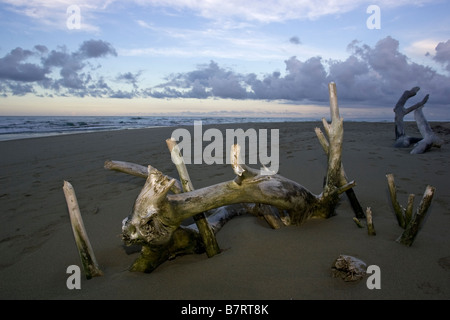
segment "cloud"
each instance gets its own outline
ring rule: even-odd
[[[98,20],[98,14],[103,12],[114,1],[106,0],[79,0],[75,1],[71,0],[60,0],[56,1],[40,0],[2,0],[2,3],[5,3],[4,9],[19,15],[25,16],[31,20],[41,28],[55,30],[66,30],[68,31],[66,22],[69,17],[67,10],[70,6],[75,5],[80,8],[81,16],[81,28],[77,31],[98,33],[100,29],[95,24]]]
[[[116,56],[116,51],[112,45],[102,40],[89,40],[82,43],[77,51],[69,52],[64,46],[51,50],[41,45],[37,45],[31,50],[15,48],[0,59],[0,96],[34,94],[44,91],[46,95],[108,97],[127,99],[138,97],[150,97],[162,99],[189,98],[203,99],[212,98],[270,100],[285,100],[297,102],[328,104],[328,83],[332,81],[336,82],[340,102],[348,105],[393,106],[404,91],[418,85],[424,94],[430,94],[429,104],[447,105],[450,100],[450,76],[442,74],[427,66],[412,62],[407,56],[399,51],[399,41],[391,37],[380,39],[373,47],[354,40],[348,45],[349,55],[345,60],[325,60],[319,56],[302,59],[292,56],[284,61],[285,67],[284,72],[276,71],[260,76],[253,73],[244,73],[221,66],[215,61],[199,65],[193,71],[170,74],[161,84],[143,89],[142,80],[143,71],[120,73],[109,81],[131,85],[130,89],[113,89],[101,73],[100,67],[94,70],[90,61],[94,59],[103,59]],[[437,44],[434,55],[427,58],[448,66],[450,62],[450,40]]]
[[[371,1],[363,0],[343,0],[339,1],[331,0],[318,1],[312,0],[295,1],[273,0],[230,0],[226,1],[218,0],[201,1],[183,0],[140,0],[135,1],[138,5],[160,7],[178,11],[189,10],[204,18],[219,21],[228,21],[232,19],[238,20],[253,21],[261,23],[281,22],[288,20],[305,19],[314,20],[325,16],[343,14],[364,5],[367,6],[373,3]],[[432,0],[416,0],[412,1],[404,0],[393,1],[387,0],[381,0],[376,2],[380,7],[387,8],[416,5],[414,6],[419,6]]]
[[[19,47],[12,50],[2,58],[0,58],[0,76],[2,95],[22,95],[35,92],[34,85],[53,92],[60,95],[73,95],[82,97],[87,95],[98,96],[100,92],[105,93],[110,91],[103,79],[98,80],[94,80],[91,71],[88,67],[88,60],[95,58],[104,58],[108,56],[116,56],[117,54],[113,47],[107,42],[100,40],[89,40],[83,42],[77,51],[69,53],[65,47],[49,51],[46,46],[40,45],[34,46],[34,51],[23,49]],[[54,77],[55,71],[59,71],[59,77]]]
[[[360,103],[375,105],[394,105],[403,91],[415,86],[421,87],[422,91],[431,94],[430,103],[447,104],[450,99],[450,91],[448,87],[450,78],[426,66],[411,62],[408,57],[399,51],[399,42],[391,37],[387,37],[378,41],[373,48],[354,40],[348,47],[352,54],[345,60],[329,60],[325,61],[320,57],[312,57],[303,61],[294,56],[284,61],[286,67],[284,76],[279,72],[274,72],[259,78],[254,74],[241,74],[232,70],[226,70],[213,61],[206,65],[199,65],[196,70],[184,73],[175,74],[168,77],[168,81],[146,92],[150,96],[160,98],[175,98],[179,97],[200,98],[214,97],[236,99],[252,99],[285,100],[304,102],[319,102],[326,103],[328,98],[327,91],[328,82],[335,81],[338,87],[340,101],[353,104]],[[437,46],[435,60],[448,64],[450,60],[449,49],[450,40]]]
[[[168,82],[156,86],[156,90],[150,91],[150,96],[157,97],[177,97],[200,98],[214,97],[225,98],[242,99],[246,98],[247,93],[243,85],[244,80],[243,76],[233,71],[220,68],[216,62],[212,61],[206,65],[200,65],[198,69],[190,72],[177,74],[170,76]],[[164,88],[164,90],[158,90],[158,88]]]
[[[438,62],[446,66],[446,70],[450,72],[450,40],[445,41],[447,42],[441,42],[437,45],[435,49],[436,53],[433,59]]]
[[[116,81],[123,82],[121,81],[132,84],[133,88],[136,89],[138,88],[138,79],[142,73],[142,71],[138,71],[137,73],[128,72],[124,73],[120,73],[116,78]]]
[[[88,58],[93,58],[104,57],[108,55],[118,56],[117,55],[117,53],[115,49],[107,42],[100,40],[90,40],[83,42],[83,43],[80,47],[79,52],[83,57]]]
[[[9,52],[6,56],[0,59],[0,79],[10,80],[22,82],[31,82],[43,80],[48,72],[49,71],[39,65],[33,63],[25,62],[30,57],[34,56],[33,52],[29,50],[24,50],[18,47]]]
[[[344,14],[353,10],[372,4],[372,0],[343,0],[339,1],[331,0],[318,1],[314,0],[291,1],[281,0],[213,0],[203,1],[181,0],[136,0],[132,1],[102,0],[60,0],[56,1],[40,0],[2,0],[6,9],[20,15],[23,15],[31,19],[37,24],[47,29],[67,30],[66,23],[68,16],[66,10],[70,5],[77,5],[81,11],[81,27],[78,31],[100,33],[99,22],[105,11],[114,12],[125,12],[130,8],[140,8],[153,7],[169,15],[180,15],[193,14],[217,23],[227,28],[234,28],[245,25],[256,23],[266,24],[276,22],[284,22],[290,20],[316,20],[323,17]],[[437,0],[378,0],[376,4],[384,9],[406,6],[420,6],[426,3],[435,2]],[[152,27],[142,20],[136,21],[143,28],[150,28]]]
[[[294,36],[290,38],[289,41],[290,43],[298,45],[302,43],[301,42],[299,38],[297,37],[299,36]]]

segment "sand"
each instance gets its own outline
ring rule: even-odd
[[[0,299],[73,299],[224,300],[384,299],[450,299],[450,195],[449,191],[450,165],[450,123],[432,123],[433,129],[448,142],[441,148],[434,148],[425,154],[411,155],[408,149],[393,149],[394,123],[344,122],[343,161],[348,178],[357,182],[355,192],[363,208],[372,207],[376,236],[369,236],[366,229],[359,229],[352,219],[354,215],[347,197],[343,195],[334,217],[326,220],[310,220],[300,226],[288,226],[275,230],[270,228],[266,222],[251,215],[238,216],[226,224],[216,237],[223,253],[210,258],[203,254],[182,256],[166,262],[149,274],[129,272],[128,268],[138,253],[127,254],[120,237],[121,222],[131,211],[135,199],[144,183],[144,179],[104,169],[103,164],[106,159],[128,161],[144,165],[150,164],[168,175],[177,176],[175,167],[171,161],[165,142],[175,128],[162,128],[78,134],[0,142]],[[326,158],[314,133],[315,126],[322,127],[320,122],[249,124],[243,128],[276,128],[280,130],[280,174],[298,182],[313,192],[319,195],[326,168]],[[75,188],[86,228],[104,276],[88,280],[81,276],[81,289],[69,290],[66,285],[68,265],[81,265],[70,224],[62,187],[64,180],[70,181]],[[412,246],[407,247],[395,241],[403,231],[398,225],[389,200],[386,173],[394,173],[400,203],[406,206],[407,194],[416,193],[415,209],[428,183],[437,188],[426,222]],[[340,254],[350,255],[380,268],[381,289],[368,289],[365,279],[357,282],[346,282],[331,275],[331,265]],[[187,165],[194,187],[199,188],[234,178],[230,165],[204,165]],[[407,132],[413,136],[417,131],[415,123],[407,123]],[[221,129],[239,127],[235,125],[220,125]]]

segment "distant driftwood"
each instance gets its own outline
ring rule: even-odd
[[[420,154],[425,152],[432,147],[439,147],[443,144],[443,140],[438,137],[432,130],[423,113],[423,108],[429,97],[428,93],[422,101],[406,109],[404,106],[408,99],[416,95],[420,88],[418,87],[414,87],[410,90],[406,90],[399,99],[394,109],[395,117],[395,147],[402,148],[406,148],[412,145],[414,146],[410,154]],[[422,137],[413,137],[406,135],[404,125],[404,116],[413,111],[414,111],[414,115],[417,125]]]

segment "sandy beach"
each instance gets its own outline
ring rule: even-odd
[[[165,142],[175,128],[161,128],[88,133],[0,142],[0,299],[69,299],[228,300],[250,299],[254,300],[353,299],[450,299],[450,122],[430,123],[435,132],[446,141],[444,145],[419,155],[409,155],[410,149],[394,149],[394,123],[344,122],[343,163],[349,180],[355,180],[357,184],[354,190],[363,208],[371,207],[377,236],[369,236],[366,229],[358,228],[352,219],[354,215],[346,195],[342,195],[335,217],[324,220],[312,219],[300,226],[286,226],[276,230],[270,228],[266,222],[251,215],[238,216],[227,223],[216,236],[223,253],[210,258],[203,254],[182,256],[164,263],[150,274],[129,272],[128,268],[139,253],[127,254],[120,236],[122,220],[130,214],[135,200],[145,181],[141,178],[104,169],[104,160],[118,160],[153,166],[167,175],[178,177]],[[280,148],[280,165],[278,173],[301,184],[316,194],[320,194],[326,167],[326,158],[313,129],[322,126],[320,121],[239,125],[244,129],[279,128]],[[81,289],[69,290],[66,285],[68,265],[81,265],[74,239],[62,187],[65,179],[74,186],[88,235],[104,276],[86,280],[82,272]],[[389,172],[394,174],[400,203],[405,206],[410,193],[416,194],[416,209],[427,185],[433,185],[436,189],[428,217],[411,248],[395,242],[403,231],[397,223],[389,196],[386,176]],[[340,254],[350,255],[380,268],[381,289],[368,289],[365,278],[355,283],[332,277],[331,265]],[[230,165],[192,165],[187,166],[195,189],[233,179],[234,175]],[[415,122],[407,122],[406,133],[419,136]],[[220,129],[239,127],[224,124],[216,127]]]

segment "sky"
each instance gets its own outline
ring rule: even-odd
[[[424,114],[431,120],[450,120],[450,2],[443,0],[350,1],[274,0],[133,0],[125,1],[103,0],[0,0],[0,115],[195,115],[321,117],[328,106],[328,82],[336,82],[340,108],[344,118],[393,118],[393,108],[404,91],[418,86],[422,89],[405,106],[410,106],[429,94],[430,98],[424,108]]]

